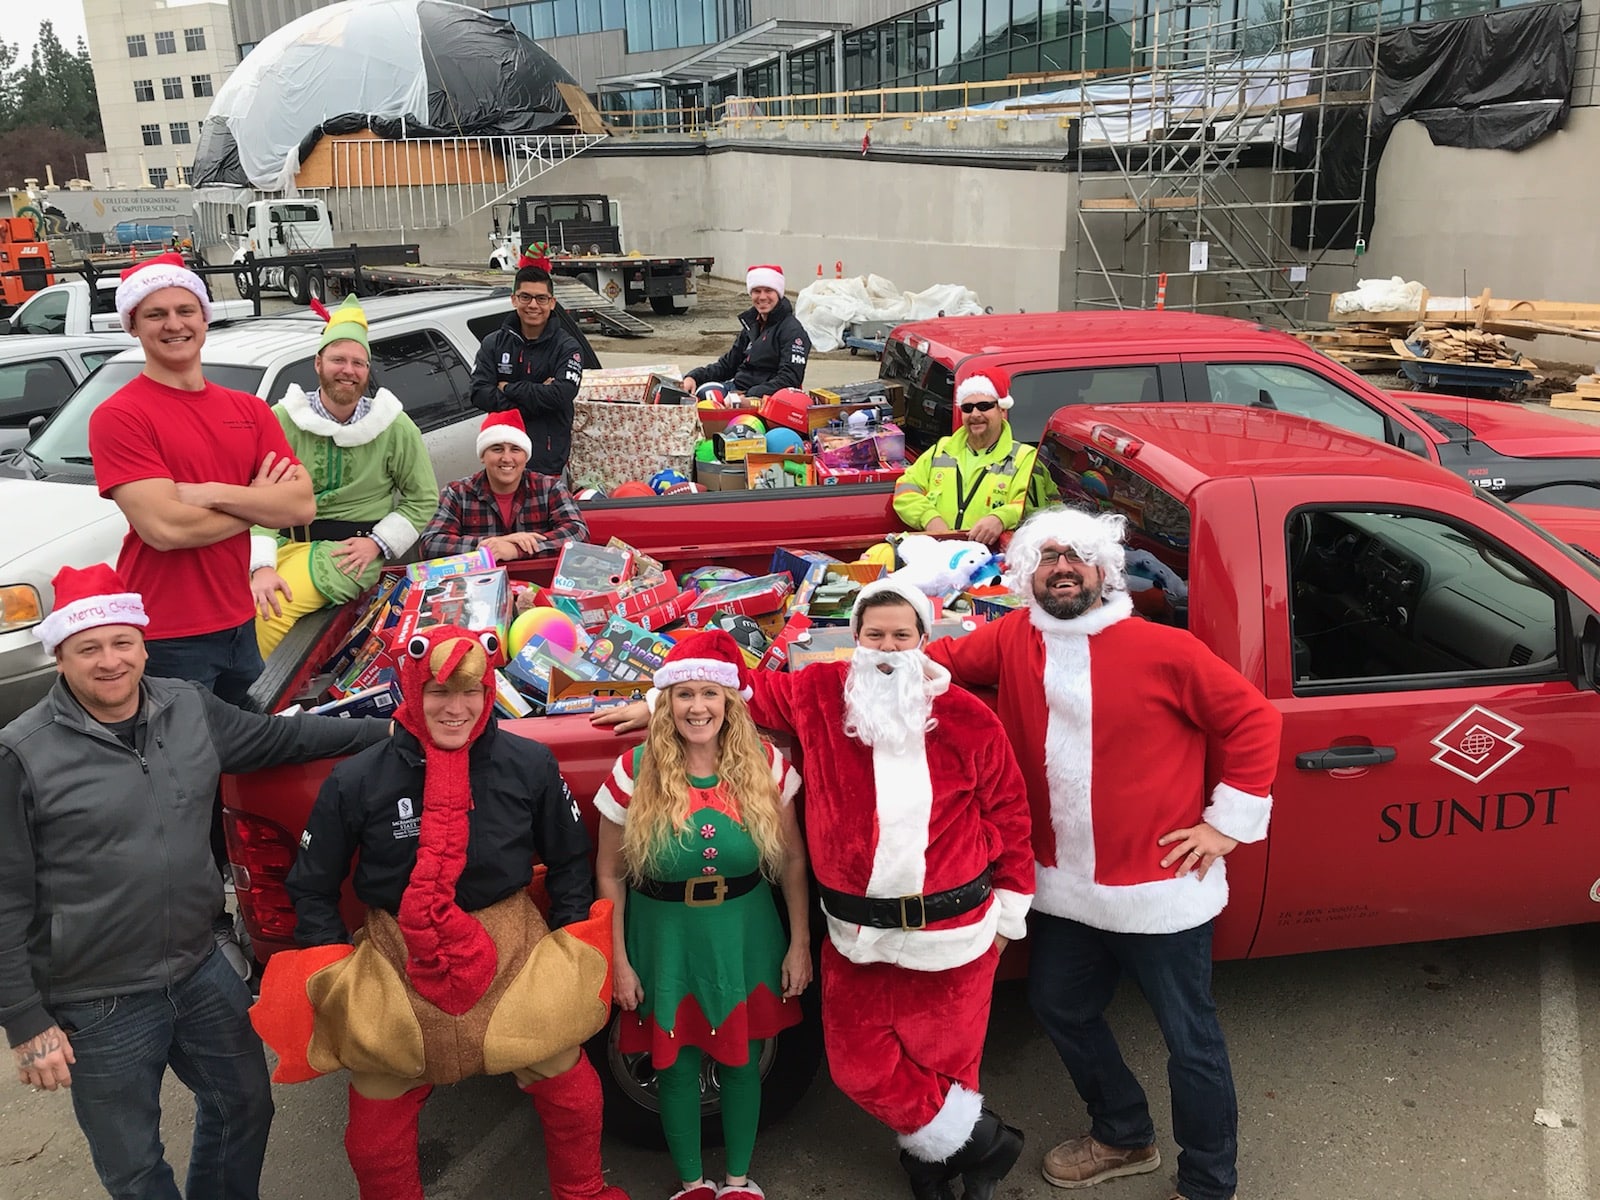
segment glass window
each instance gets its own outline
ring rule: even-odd
[[[94,371],[99,365],[120,352],[122,347],[115,347],[102,350],[82,351],[80,357],[86,369],[90,372]]]
[[[163,98],[167,100],[183,99],[183,81],[181,75],[172,77],[163,77],[162,84]]]
[[[401,399],[407,413],[420,428],[427,431],[460,419],[467,408],[451,379],[455,368],[466,369],[453,347],[425,330],[413,333],[374,342],[371,348],[371,387],[386,387]]]
[[[189,122],[172,122],[169,126],[170,140],[175,145],[191,144],[191,130]]]
[[[1233,364],[1211,363],[1205,367],[1212,402],[1280,410],[1321,421],[1378,441],[1390,441],[1387,418],[1363,401],[1319,375],[1299,367],[1279,364]]]
[[[965,60],[982,52],[983,36],[983,7],[982,0],[961,0],[957,53],[958,60]]]
[[[628,53],[637,53],[649,51],[657,47],[654,40],[650,9],[650,0],[625,0],[625,18],[626,48]]]
[[[192,75],[191,80],[192,93],[195,98],[211,97],[213,93],[212,78],[210,74]]]
[[[1045,41],[1070,35],[1072,31],[1069,0],[1042,0],[1039,23],[1040,40]]]
[[[510,10],[510,19],[514,28],[524,36],[534,40],[538,40],[534,30],[533,12],[536,7],[544,7],[548,13],[548,6],[536,6],[525,4],[515,5]],[[553,25],[551,31],[545,33],[544,36],[551,36]]]
[[[175,34],[171,31],[158,31],[155,35],[156,50],[158,55],[176,54]]]
[[[168,181],[169,170],[165,167],[148,168],[148,176],[150,184],[157,188],[163,188]]]
[[[625,24],[623,0],[601,0],[601,21],[602,29],[607,30],[623,29]]]
[[[184,29],[184,34],[186,50],[192,52],[202,51],[206,49],[205,31],[203,27],[193,27]]]
[[[47,415],[55,410],[73,390],[75,384],[64,363],[55,357],[0,364],[0,424],[24,425],[35,416]]]
[[[70,297],[67,292],[43,293],[24,304],[14,316],[13,326],[14,332],[28,334],[63,334],[65,330]]]
[[[714,35],[714,13],[716,6],[715,0],[676,0],[676,21],[680,46],[694,46],[718,40]],[[706,38],[707,16],[712,16],[713,36]]]
[[[155,97],[153,81],[145,78],[145,80],[135,80],[133,84],[136,102],[152,102]]]
[[[148,57],[148,52],[145,35],[130,35],[126,37],[126,44],[129,58]]]
[[[1011,43],[1013,47],[1038,43],[1040,39],[1041,0],[1011,0],[1011,22],[1010,27]]]
[[[578,0],[578,8],[577,21],[579,33],[588,33],[599,32],[602,27],[601,21],[600,0]]]
[[[554,0],[553,6],[555,30],[555,36],[559,37],[575,35],[578,31],[577,0]]]
[[[555,36],[555,18],[553,6],[549,3],[536,3],[527,7],[531,21],[533,39],[537,41]]]
[[[240,43],[237,48],[238,52],[238,58],[242,61],[255,47],[257,43],[252,42],[248,43]]]
[[[677,16],[677,0],[650,0],[650,19],[653,31],[654,44],[657,49],[674,48],[680,46]]]
[[[985,19],[983,38],[985,52],[1008,46],[1011,20],[1010,4],[1012,0],[985,0]]]
[[[936,30],[934,41],[935,51],[935,65],[941,68],[951,67],[956,62],[959,46],[959,0],[944,0],[934,11],[933,24]]]
[[[1055,410],[1065,405],[1090,404],[1151,403],[1181,397],[1164,395],[1161,371],[1153,365],[1090,367],[1059,370],[1025,371],[1019,368],[1014,372],[1010,389],[1015,405],[1007,415],[1015,437],[1024,442],[1036,443],[1043,434],[1046,423]]]
[[[1370,691],[1373,681],[1397,677],[1440,676],[1434,686],[1458,686],[1462,673],[1514,673],[1519,677],[1555,675],[1559,670],[1556,602],[1538,572],[1475,530],[1425,515],[1375,509],[1301,510],[1291,516],[1287,530],[1290,610],[1296,684],[1342,681],[1322,691]]]
[[[140,129],[144,146],[158,146],[162,144],[160,124],[143,124]]]

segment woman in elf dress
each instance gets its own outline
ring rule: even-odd
[[[765,1193],[747,1176],[760,1113],[759,1042],[802,1020],[797,999],[811,980],[807,872],[802,838],[791,802],[800,780],[781,755],[761,740],[744,704],[749,695],[740,648],[727,633],[714,629],[679,642],[653,679],[661,694],[644,744],[624,754],[594,800],[601,817],[597,871],[600,894],[615,903],[614,995],[623,1010],[620,1049],[629,1053],[650,1052],[657,1075],[663,1130],[682,1185],[671,1200],[759,1200]],[[704,1179],[701,1164],[701,1056],[718,1063],[726,1153],[726,1180],[719,1189]],[[785,939],[771,886],[780,883],[791,931]]]

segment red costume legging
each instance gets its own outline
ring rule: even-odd
[[[829,1068],[836,1085],[858,1106],[897,1133],[910,1134],[928,1124],[939,1113],[953,1083],[977,1092],[998,954],[992,949],[971,963],[944,971],[916,971],[888,964],[852,964],[827,940],[821,951],[822,1018]]]

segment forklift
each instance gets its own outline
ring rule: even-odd
[[[13,311],[38,291],[56,282],[51,272],[52,264],[48,243],[40,238],[37,222],[30,216],[0,217],[0,316]]]

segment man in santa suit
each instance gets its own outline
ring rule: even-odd
[[[1236,1190],[1237,1106],[1228,1055],[1210,991],[1212,922],[1228,901],[1224,857],[1238,844],[1266,836],[1279,744],[1281,715],[1252,685],[1186,631],[1135,619],[1124,577],[1123,517],[1054,508],[1025,521],[1008,548],[1005,582],[1027,605],[961,639],[934,642],[928,654],[964,686],[997,688],[999,713],[1028,784],[1037,880],[1029,986],[1031,1002],[1089,1109],[1091,1130],[1052,1149],[1044,1160],[1044,1176],[1052,1185],[1074,1189],[1160,1167],[1146,1095],[1126,1065],[1104,1015],[1122,974],[1133,978],[1152,1006],[1168,1047],[1175,1139],[1180,1147],[1175,1200],[1228,1200]]]
[[[996,966],[1005,943],[1024,936],[1034,877],[1023,779],[995,714],[960,687],[922,651],[932,620],[931,603],[916,587],[887,578],[863,587],[851,618],[857,643],[851,663],[816,663],[796,673],[750,672],[750,714],[761,727],[793,734],[801,749],[807,846],[830,933],[822,951],[822,1020],[833,1080],[857,1105],[898,1133],[902,1159],[916,1200],[953,1200],[952,1181],[961,1175],[967,1200],[987,1200],[1021,1154],[1022,1136],[985,1105],[978,1079]],[[639,714],[626,712],[597,723],[629,725]]]

